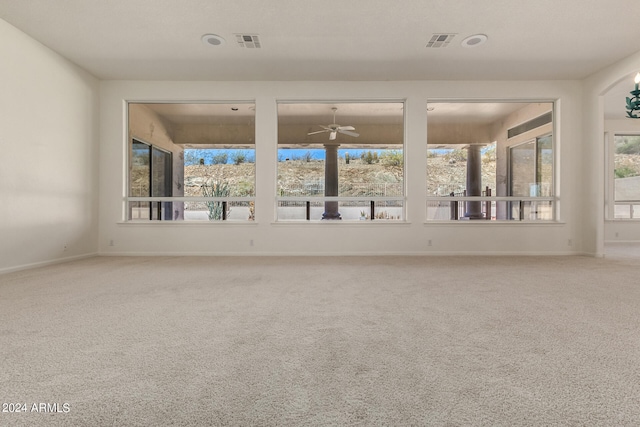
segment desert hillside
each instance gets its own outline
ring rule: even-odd
[[[202,196],[202,184],[213,181],[227,182],[231,188],[237,188],[234,195],[241,196],[252,194],[255,166],[253,163],[233,164],[213,165],[194,165],[185,167],[185,196]],[[378,163],[368,164],[360,159],[355,159],[346,164],[342,158],[339,165],[339,179],[343,193],[353,186],[353,194],[340,194],[345,196],[358,195],[356,189],[362,188],[364,184],[385,184],[389,189],[402,188],[403,174],[402,167]],[[287,160],[278,162],[278,190],[287,195],[287,190],[297,189],[305,186],[309,187],[324,181],[324,161]],[[439,186],[442,193],[443,188],[465,188],[466,160],[454,160],[445,156],[428,158],[428,180],[427,185],[429,194],[437,194]],[[495,161],[483,162],[483,184],[495,189]],[[347,183],[355,185],[348,187]]]

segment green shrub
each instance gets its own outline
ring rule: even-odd
[[[254,186],[253,182],[247,181],[240,181],[234,186],[233,197],[250,197],[254,196]]]
[[[392,150],[390,151],[386,151],[382,153],[380,157],[380,161],[383,165],[390,166],[403,166],[403,152],[396,150]]]
[[[246,152],[242,150],[238,150],[233,152],[231,157],[232,161],[235,165],[238,165],[246,162],[247,160],[247,154]]]
[[[204,164],[204,160],[201,155],[202,154],[194,150],[187,149],[183,151],[183,157],[185,166],[190,165]]]
[[[228,153],[226,152],[220,152],[213,155],[212,160],[212,164],[226,164],[228,160]]]
[[[628,166],[621,166],[623,167],[616,168],[614,172],[615,172],[615,177],[618,178],[625,178],[637,176],[639,175],[637,171],[632,168]]]
[[[378,160],[379,161],[377,152],[373,152],[369,150],[370,151],[364,152],[361,155],[361,159],[365,162],[363,163],[369,164],[378,163]]]
[[[616,154],[640,154],[640,137],[636,136],[624,136],[620,145],[616,144]]]
[[[467,151],[464,149],[456,149],[444,155],[445,159],[450,162],[465,161],[467,160]]]

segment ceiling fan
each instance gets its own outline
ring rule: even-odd
[[[333,123],[327,126],[319,125],[323,130],[308,133],[308,135],[312,135],[322,133],[330,132],[329,140],[335,140],[337,136],[337,133],[339,133],[355,137],[359,137],[359,133],[353,132],[356,129],[352,126],[342,126],[335,123],[335,119],[337,108],[332,106],[333,116]]]

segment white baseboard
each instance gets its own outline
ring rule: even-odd
[[[99,255],[96,253],[90,253],[86,254],[50,260],[10,267],[0,269],[0,275],[13,272],[30,269],[52,265],[64,263],[72,261],[94,257]]]
[[[431,256],[435,257],[442,256],[525,256],[583,256],[602,257],[604,254],[593,254],[578,252],[502,252],[498,251],[484,252],[475,252],[445,251],[441,252],[431,251],[425,252],[349,252],[345,253],[327,252],[316,253],[310,252],[306,253],[296,252],[229,252],[225,253],[207,252],[126,252],[92,253],[27,264],[0,269],[0,275],[18,271],[36,268],[99,256],[112,257],[122,256],[127,257],[170,257],[205,256],[214,257],[227,256],[238,257],[253,257],[286,256],[290,257],[301,256],[335,257],[346,256],[352,257],[365,256],[373,257],[380,256]]]
[[[174,257],[197,256],[209,256],[213,257],[228,256],[232,257],[277,256],[287,256],[291,257],[300,256],[336,257],[347,256],[369,256],[373,257],[378,256],[503,256],[597,256],[597,255],[580,252],[570,252],[566,251],[558,252],[544,252],[534,251],[528,252],[498,251],[484,252],[462,251],[421,251],[419,252],[314,252],[227,252],[223,253],[213,252],[119,252],[99,253],[99,256],[115,257],[118,256],[137,256]]]

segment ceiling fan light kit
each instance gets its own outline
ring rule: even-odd
[[[311,132],[307,134],[308,136],[323,133],[329,132],[329,140],[332,141],[336,139],[338,133],[339,133],[354,137],[358,137],[360,133],[354,132],[355,128],[349,125],[347,126],[342,126],[337,124],[335,119],[336,115],[337,107],[332,107],[333,115],[333,123],[327,126],[319,125],[323,130]]]

